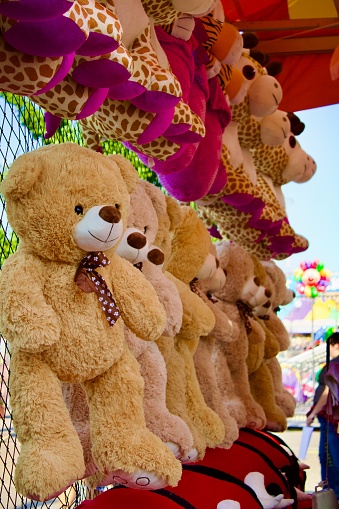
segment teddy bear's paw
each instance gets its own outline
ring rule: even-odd
[[[175,457],[175,458],[180,459],[181,455],[180,449],[178,445],[178,444],[175,443],[170,441],[166,441],[168,442],[164,442],[165,444],[171,451]]]
[[[247,422],[246,410],[240,399],[236,398],[235,399],[231,399],[227,402],[226,406],[227,410],[229,413],[236,421],[239,429],[246,426]]]
[[[259,416],[253,413],[254,414],[247,414],[247,420],[246,427],[252,428],[255,429],[262,429],[265,427],[266,423],[266,419]]]
[[[85,470],[82,449],[77,447],[70,443],[66,444],[66,440],[61,444],[57,440],[48,447],[37,441],[32,445],[29,443],[22,445],[15,472],[15,485],[18,492],[27,497],[34,500],[43,501],[48,500],[55,497],[69,487],[75,480],[83,478]]]
[[[182,464],[189,464],[198,461],[199,457],[199,453],[197,449],[193,447],[187,453],[187,454],[179,458]]]
[[[166,480],[157,476],[155,473],[151,472],[144,471],[139,469],[135,472],[131,474],[123,471],[124,470],[117,470],[109,475],[105,477],[106,484],[119,484],[129,488],[143,490],[154,490],[163,488],[167,486],[168,484]]]
[[[265,429],[272,432],[283,432],[286,428],[282,422],[275,421],[271,420],[267,420],[266,424]]]
[[[207,407],[199,416],[200,420],[201,419],[199,428],[201,428],[201,430],[206,439],[206,443],[208,447],[214,447],[222,442],[225,435],[225,428],[223,423],[219,416],[212,410]]]
[[[239,437],[239,431],[237,423],[234,418],[233,418],[228,415],[226,419],[228,420],[224,419],[225,431],[225,435],[223,439],[223,440],[219,446],[220,447],[227,449],[229,449],[233,444]]]

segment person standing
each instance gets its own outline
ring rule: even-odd
[[[326,408],[327,398],[329,393],[329,389],[326,383],[325,377],[327,372],[327,367],[325,364],[319,375],[319,384],[315,392],[313,406],[307,415],[306,424],[310,427],[317,416],[320,425],[319,458],[321,469],[321,474],[322,480],[328,479],[329,487],[333,489],[338,500],[339,500],[339,446],[338,423],[327,417]],[[339,363],[339,332],[335,332],[326,340],[329,343],[330,363]],[[328,460],[328,467],[326,466]]]

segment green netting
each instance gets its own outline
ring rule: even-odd
[[[44,140],[45,124],[42,110],[26,98],[6,93],[0,93],[0,147],[1,181],[16,157],[45,144],[54,143],[72,142],[83,144],[82,134],[77,122],[63,120],[55,136],[48,140]],[[10,407],[8,385],[10,352],[5,338],[0,335],[0,467],[0,509],[25,508],[49,508],[74,507],[87,497],[88,491],[83,482],[78,482],[56,499],[41,503],[32,501],[17,494],[14,484],[14,469],[20,446],[15,435]],[[7,257],[17,249],[18,239],[7,222],[4,199],[0,196],[0,268]],[[106,141],[104,145],[104,153],[121,153],[130,160],[139,173],[140,177],[159,185],[155,175],[150,169],[143,165],[137,156],[118,142]]]

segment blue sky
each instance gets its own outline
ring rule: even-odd
[[[282,188],[286,204],[287,215],[291,225],[294,230],[308,239],[310,246],[306,252],[293,255],[287,259],[277,263],[286,274],[293,273],[302,261],[312,261],[317,258],[323,262],[326,268],[334,272],[339,272],[339,135],[339,104],[297,112],[296,113],[305,124],[305,130],[298,138],[300,145],[317,162],[317,171],[309,182],[301,184],[289,183]]]

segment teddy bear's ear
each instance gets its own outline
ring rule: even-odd
[[[266,274],[266,273],[265,269],[257,256],[252,254],[251,257],[254,267],[255,276],[259,278],[260,280],[260,285],[265,286]]]
[[[166,206],[166,201],[164,193],[157,187],[149,182],[141,179],[140,183],[149,197],[158,216],[166,214],[167,211]]]
[[[116,154],[112,155],[108,155],[107,157],[115,162],[119,168],[123,178],[127,186],[129,193],[132,193],[136,188],[138,184],[139,178],[137,171],[133,166],[130,161],[120,154]]]
[[[170,196],[166,196],[167,212],[168,216],[170,219],[171,226],[170,227],[170,231],[173,232],[181,223],[183,219],[182,212],[182,210],[180,206],[177,201]]]
[[[19,199],[28,193],[41,174],[43,167],[40,156],[41,151],[48,148],[43,146],[42,148],[20,156],[14,161],[9,170],[7,175],[1,184],[0,190],[6,200],[10,198],[14,200]]]

